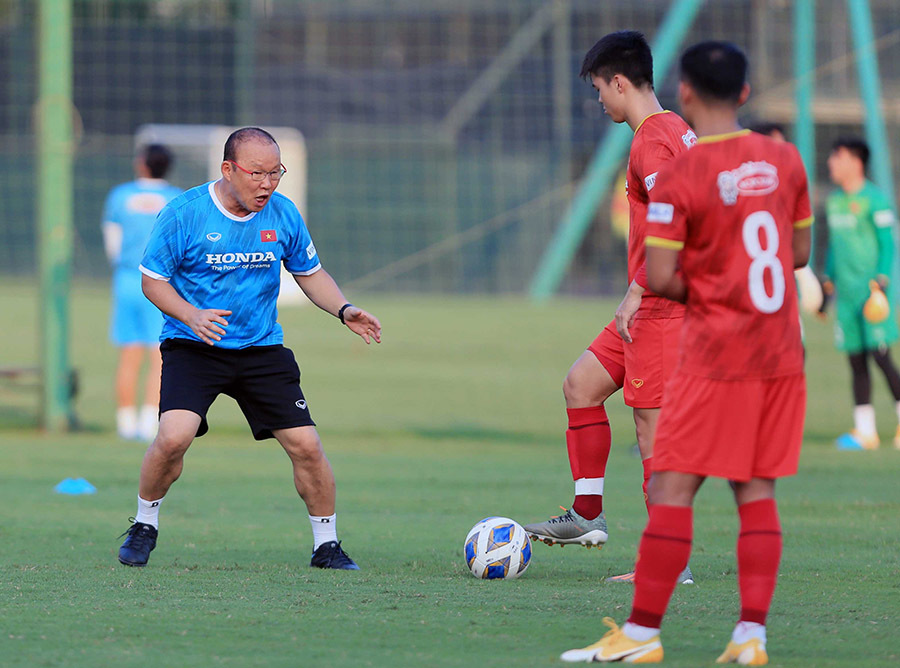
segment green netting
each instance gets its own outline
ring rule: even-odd
[[[78,141],[75,158],[75,276],[106,277],[99,226],[103,197],[114,184],[130,179],[135,131],[146,123],[286,126],[298,128],[306,138],[309,158],[307,217],[327,267],[342,281],[373,289],[496,293],[523,291],[571,196],[571,186],[609,126],[588,86],[576,78],[582,54],[600,35],[619,28],[639,28],[652,37],[671,3],[581,0],[543,1],[266,0],[262,1],[82,0],[74,2],[74,103]],[[34,122],[36,82],[35,3],[27,0],[0,0],[0,193],[7,208],[0,224],[0,274],[34,276],[36,268]],[[725,0],[705,4],[688,39],[726,38],[744,47],[751,58],[754,93],[745,118],[791,122],[793,114],[791,3]],[[820,198],[828,192],[823,156],[837,133],[861,131],[862,114],[844,1],[822,0],[816,3],[816,134],[819,150]],[[620,292],[624,281],[624,241],[613,232],[607,197],[563,287],[576,293]],[[889,134],[896,138],[900,126],[900,5],[890,0],[871,1]],[[171,177],[179,186],[194,186],[200,170],[181,164]],[[658,91],[665,105],[674,106],[675,80],[670,76]]]

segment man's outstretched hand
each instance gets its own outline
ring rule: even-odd
[[[373,338],[376,343],[381,343],[381,326],[379,320],[371,314],[355,306],[350,306],[343,312],[344,323],[349,329],[364,339],[368,345]]]

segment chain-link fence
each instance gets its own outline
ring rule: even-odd
[[[309,160],[307,218],[326,266],[343,283],[381,291],[522,292],[565,209],[577,178],[609,125],[590,87],[576,77],[583,54],[603,33],[636,27],[652,38],[673,3],[653,0],[391,0],[77,0],[73,1],[75,157],[75,274],[98,278],[106,275],[99,225],[103,200],[111,186],[130,179],[135,131],[147,123],[285,126],[298,128],[306,138]],[[28,0],[0,0],[0,70],[5,91],[0,100],[0,186],[7,211],[0,222],[0,274],[32,275],[36,264],[34,124],[36,89],[36,4]],[[719,0],[703,5],[686,40],[730,39],[749,54],[754,95],[746,109],[745,120],[793,121],[792,3],[787,1]],[[820,196],[828,189],[823,161],[832,136],[849,131],[860,132],[864,111],[859,99],[853,49],[843,0],[816,2],[816,118]],[[616,232],[615,199],[607,196],[563,286],[570,293],[620,292],[625,276],[624,239]],[[871,0],[889,136],[900,137],[900,5],[894,0]],[[175,168],[171,180],[184,188],[207,177],[185,160]],[[657,89],[664,106],[675,107],[676,79],[671,72]]]

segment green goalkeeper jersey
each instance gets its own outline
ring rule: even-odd
[[[856,193],[847,193],[839,189],[831,193],[827,199],[826,207],[829,241],[825,272],[835,283],[839,300],[864,301],[869,293],[868,282],[878,276],[891,277],[894,252],[894,226],[895,218],[888,199],[873,183],[866,181],[863,187]]]

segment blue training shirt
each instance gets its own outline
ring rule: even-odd
[[[154,227],[140,266],[141,271],[152,278],[169,281],[179,295],[198,309],[231,309],[225,336],[214,345],[228,349],[238,349],[250,346],[279,344],[283,342],[283,331],[277,320],[276,302],[280,286],[280,262],[294,275],[311,275],[322,268],[313,242],[299,211],[290,199],[275,192],[262,210],[240,217],[228,212],[215,195],[214,181],[187,191],[168,204],[160,214]],[[200,340],[187,325],[167,315],[160,339],[177,338]]]
[[[116,273],[127,272],[131,273],[139,280],[138,266],[141,262],[146,244],[149,238],[158,214],[168,202],[181,194],[181,190],[162,179],[139,178],[137,180],[121,184],[112,189],[106,199],[103,214],[103,224],[115,224],[121,227],[122,234],[120,255],[113,263]]]

